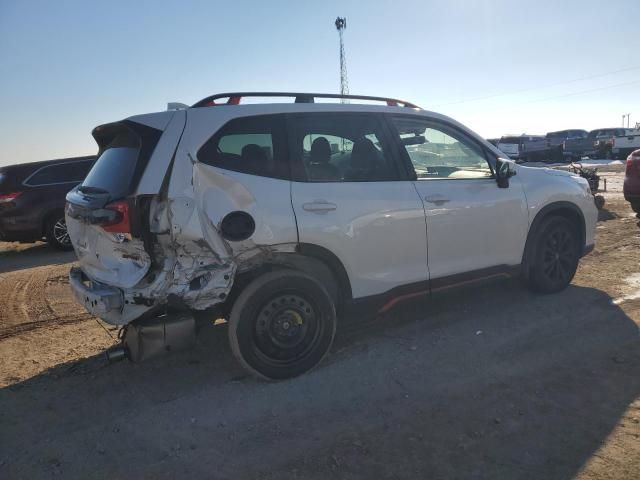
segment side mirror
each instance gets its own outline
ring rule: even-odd
[[[515,162],[511,160],[503,158],[498,158],[496,162],[496,178],[497,184],[499,188],[509,188],[509,180],[512,176],[516,175],[516,169]]]

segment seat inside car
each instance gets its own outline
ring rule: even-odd
[[[340,179],[340,173],[337,167],[329,163],[331,159],[331,147],[328,140],[324,137],[317,137],[312,143],[310,151],[310,160],[308,168],[309,179],[313,181],[331,181]]]
[[[379,169],[379,153],[372,141],[365,137],[362,137],[354,142],[351,154],[350,165],[345,174],[345,180],[351,180],[356,181],[365,180],[374,180],[378,178],[382,172]]]
[[[263,148],[256,144],[246,144],[241,151],[241,160],[248,170],[255,173],[259,172],[265,168],[268,161],[268,157],[267,154]]]

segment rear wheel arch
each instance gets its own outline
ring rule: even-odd
[[[529,263],[531,261],[536,233],[545,220],[554,216],[565,218],[573,224],[578,233],[579,247],[583,249],[585,245],[586,231],[584,216],[580,208],[573,203],[566,201],[559,201],[547,205],[541,209],[536,215],[530,226],[524,250],[522,263],[523,267],[523,273],[528,277]]]
[[[238,273],[234,281],[234,285],[225,303],[225,310],[229,311],[244,288],[256,278],[267,273],[284,269],[289,269],[302,272],[314,278],[324,286],[332,298],[339,312],[344,304],[352,299],[352,291],[348,276],[342,262],[330,251],[322,247],[311,244],[298,244],[294,253],[278,253],[261,263]]]

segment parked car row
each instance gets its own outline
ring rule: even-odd
[[[64,211],[66,194],[74,187],[82,182],[94,164],[96,156],[86,156],[29,163],[0,167],[0,241],[9,241],[32,242],[45,239],[54,247],[69,251],[72,247],[67,231]]]
[[[512,159],[522,162],[541,161],[549,162],[576,161],[586,156],[594,158],[624,158],[629,154],[640,147],[640,129],[616,128],[603,128],[590,131],[574,129],[550,132],[545,135],[511,135],[489,140]]]

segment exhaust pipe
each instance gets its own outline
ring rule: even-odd
[[[127,353],[125,348],[121,345],[110,348],[106,351],[106,355],[107,359],[110,363],[114,363],[122,360],[127,357]]]

